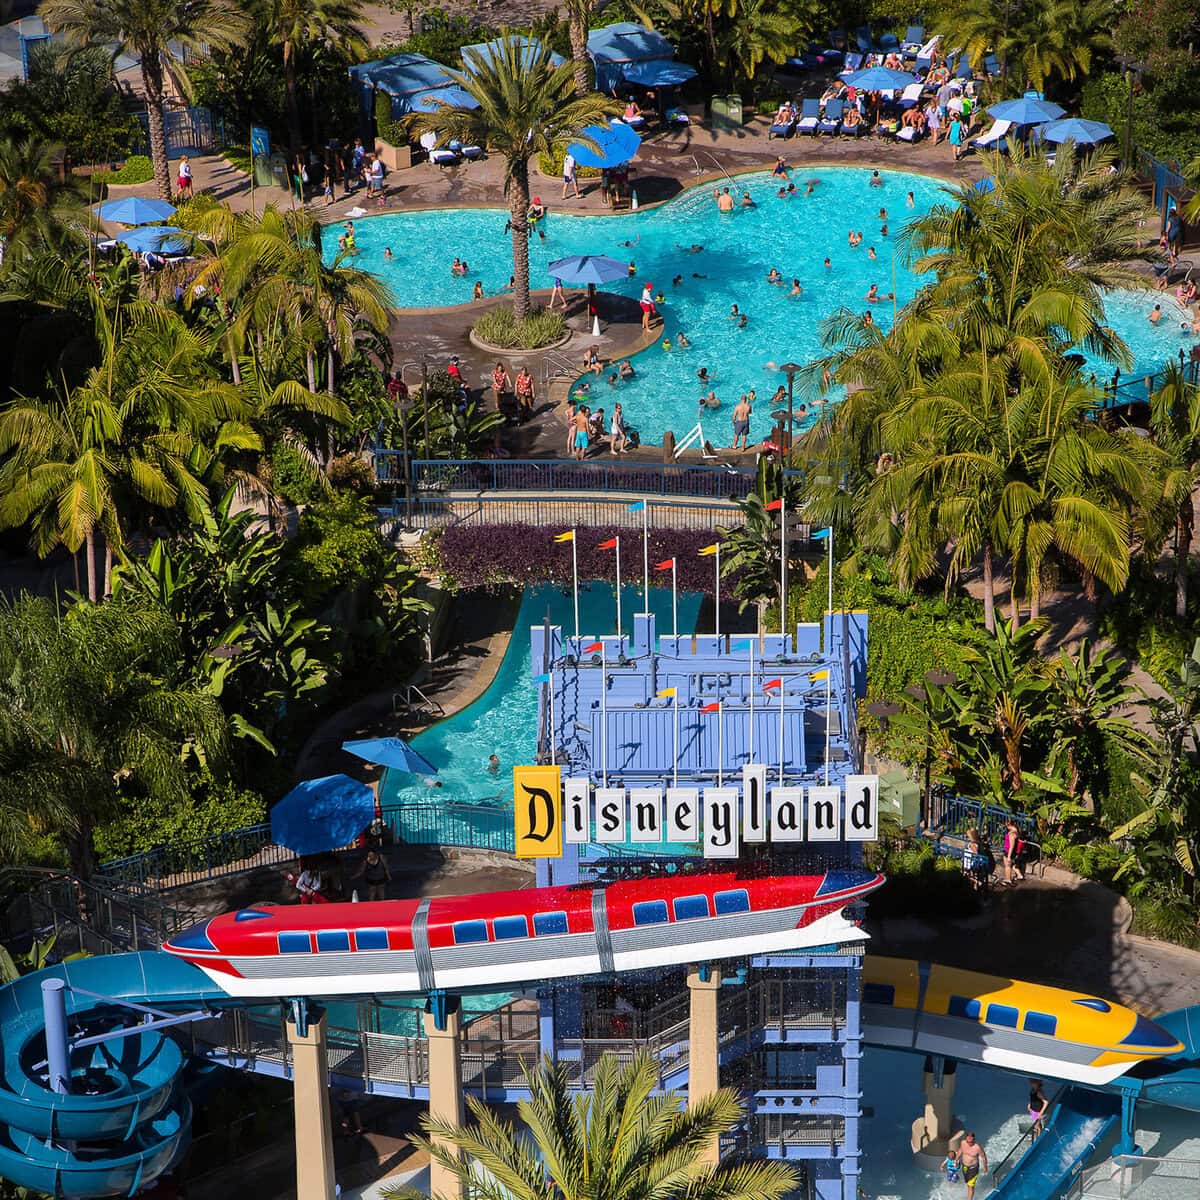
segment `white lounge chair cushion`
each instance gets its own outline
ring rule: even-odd
[[[435,150],[430,153],[430,161],[437,165],[451,164],[458,161],[458,155],[449,150],[443,149],[441,150]]]
[[[973,144],[977,146],[986,146],[996,143],[1006,136],[1014,124],[1009,120],[998,119],[988,131],[975,140]]]
[[[900,128],[896,134],[897,140],[905,141],[910,143],[916,141],[917,131],[914,126],[905,126]]]
[[[923,84],[919,82],[914,82],[906,87],[902,92],[901,100],[915,102],[919,101],[923,88]]]

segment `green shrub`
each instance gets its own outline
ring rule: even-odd
[[[921,842],[902,846],[878,844],[868,850],[868,861],[871,867],[884,873],[888,882],[871,898],[871,917],[876,918],[909,916],[925,918],[943,918],[969,915],[978,910],[979,896],[962,871],[960,863],[952,857],[936,855],[930,842]]]
[[[307,504],[322,498],[326,493],[312,478],[295,449],[280,441],[271,450],[271,469],[273,485],[277,494],[293,505]]]
[[[542,309],[533,309],[528,317],[522,322],[517,322],[512,304],[502,304],[491,309],[480,317],[472,327],[475,335],[492,346],[503,349],[532,349],[552,344],[562,338],[566,330],[565,321],[561,313]]]
[[[174,215],[165,222],[182,229],[195,230],[200,219],[204,214],[221,207],[220,201],[210,194],[206,193],[199,193],[179,204]]]
[[[1200,949],[1200,929],[1197,924],[1200,915],[1195,907],[1181,897],[1142,900],[1134,905],[1133,932],[1192,948]]]
[[[551,155],[539,154],[538,159],[538,167],[543,175],[554,178],[561,178],[566,149],[565,145],[558,145]],[[602,173],[599,168],[576,165],[576,175],[577,179],[592,178],[599,178]]]
[[[122,185],[134,185],[150,181],[154,176],[152,160],[144,155],[131,155],[125,161],[121,168],[115,171],[97,171],[96,178],[107,184]]]
[[[227,146],[221,152],[223,157],[236,169],[246,174],[251,174],[253,169],[253,160],[249,146]]]

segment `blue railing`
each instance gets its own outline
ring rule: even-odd
[[[164,890],[295,861],[296,853],[272,841],[269,823],[261,823],[225,833],[154,849],[101,864],[98,875]],[[512,809],[496,806],[467,804],[443,801],[440,797],[437,803],[384,805],[381,813],[395,840],[414,845],[444,845],[511,853],[513,849]]]
[[[1010,820],[1015,822],[1025,838],[1031,841],[1037,830],[1033,817],[980,801],[958,797],[947,800],[942,821],[930,831],[935,839],[950,838],[963,838],[970,829],[978,829],[987,843],[994,846],[1002,843],[1007,824]]]

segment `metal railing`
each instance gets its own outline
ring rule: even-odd
[[[996,1165],[992,1168],[993,1188],[998,1188],[1004,1179],[1014,1168],[1034,1139],[1035,1125],[1031,1123],[1029,1127]],[[1046,1111],[1048,1114],[1056,1106],[1069,1085],[1064,1084],[1058,1088],[1051,1099]]]
[[[978,828],[987,842],[994,845],[1002,841],[1007,824],[1010,820],[1015,822],[1023,835],[1032,836],[1036,831],[1036,823],[1032,817],[981,801],[955,797],[946,801],[944,817],[938,826],[930,832],[937,837],[962,837],[972,828]]]
[[[1193,1159],[1131,1155],[1119,1155],[1085,1171],[1076,1178],[1067,1194],[1067,1200],[1136,1200],[1149,1180],[1168,1181],[1191,1185],[1171,1192],[1180,1196],[1200,1196],[1200,1159]],[[1155,1187],[1153,1195],[1163,1195],[1163,1191]]]

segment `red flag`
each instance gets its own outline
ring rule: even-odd
[[[582,653],[597,653],[603,651],[603,642],[596,642],[584,647]]]
[[[673,558],[655,564],[655,569],[661,571],[671,570],[675,565],[675,559]]]
[[[782,497],[767,503],[765,506],[766,511],[776,511],[782,509],[783,503]]]
[[[764,691],[779,688],[782,686],[782,679],[774,679],[761,685]]]
[[[718,711],[721,706],[720,702],[715,702],[704,706],[699,711],[702,713],[708,713]]]
[[[597,550],[607,550],[617,548],[619,539],[615,537],[603,542],[597,546]]]

